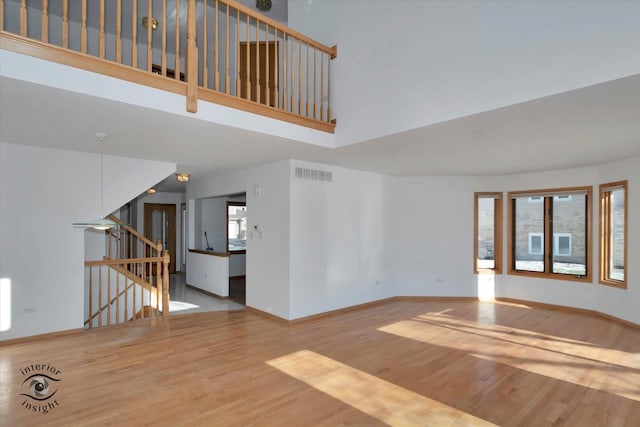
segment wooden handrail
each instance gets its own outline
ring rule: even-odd
[[[115,222],[122,228],[129,232],[136,237],[141,241],[152,247],[156,247],[157,243],[150,240],[136,230],[122,222],[119,218],[112,214],[108,214],[107,218]]]

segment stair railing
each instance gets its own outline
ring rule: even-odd
[[[160,242],[154,243],[121,221],[111,214],[108,218],[120,225],[106,232],[105,255],[102,260],[85,261],[87,291],[85,310],[87,314],[85,324],[87,328],[107,326],[140,319],[166,317],[169,313],[169,270],[170,256],[168,251],[164,251]]]

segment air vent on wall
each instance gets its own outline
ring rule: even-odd
[[[312,180],[321,181],[332,182],[332,172],[318,170],[305,168],[295,167],[295,176],[296,178]]]

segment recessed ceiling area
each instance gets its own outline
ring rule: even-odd
[[[588,166],[640,155],[640,74],[589,87],[523,103],[336,149],[330,149],[278,137],[212,123],[196,119],[3,77],[0,81],[0,137],[3,142],[33,145],[89,152],[104,150],[107,154],[177,163],[180,171],[191,173],[193,177],[219,174],[267,163],[292,158],[393,175],[500,175]],[[109,134],[109,143],[101,147],[95,141],[96,131]]]

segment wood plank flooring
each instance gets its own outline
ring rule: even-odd
[[[482,426],[640,426],[640,330],[607,319],[574,312],[527,307],[515,304],[468,301],[391,301],[308,321],[290,324],[247,311],[201,313],[102,329],[44,340],[0,345],[0,426],[48,425],[53,426],[151,425],[166,426],[354,426],[411,425]],[[40,391],[43,398],[57,390],[49,400],[36,401],[22,394],[32,394],[29,367],[38,363],[61,371],[50,375],[49,389]]]

